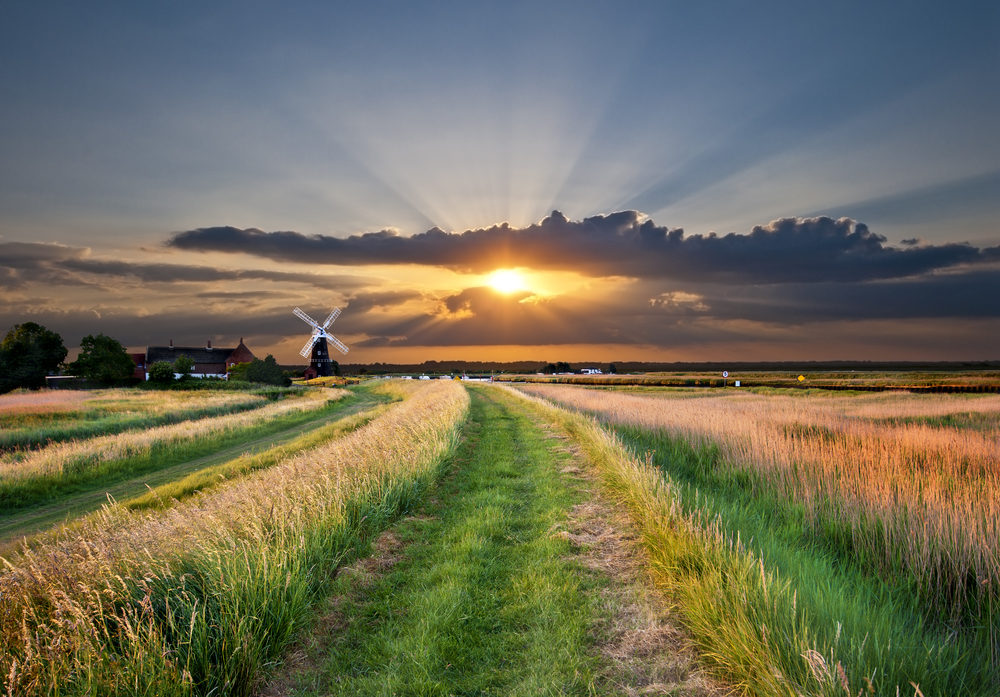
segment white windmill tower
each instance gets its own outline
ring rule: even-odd
[[[296,306],[292,312],[313,328],[313,333],[300,352],[303,357],[310,356],[310,365],[316,372],[316,376],[329,376],[331,372],[331,363],[328,351],[328,342],[333,344],[344,354],[348,353],[348,347],[327,331],[330,326],[341,313],[340,308],[335,308],[321,325]]]

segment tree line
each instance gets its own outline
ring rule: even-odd
[[[86,380],[90,384],[105,386],[122,385],[133,381],[135,363],[123,345],[115,339],[103,334],[87,335],[81,341],[78,359],[69,363],[64,362],[68,352],[60,335],[35,322],[24,322],[11,328],[0,343],[0,394],[19,388],[37,389],[45,386],[46,377],[63,371]],[[289,381],[273,356],[268,354],[266,358],[236,365],[230,370],[230,379],[267,384],[287,385]],[[148,366],[148,376],[151,383],[162,385],[190,378],[195,363],[190,357],[182,355],[172,362],[161,361]]]

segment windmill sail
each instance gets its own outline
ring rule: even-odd
[[[314,342],[315,342],[315,336],[310,338],[299,352],[301,356],[305,357],[309,356]]]

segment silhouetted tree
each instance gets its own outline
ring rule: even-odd
[[[103,334],[85,336],[81,341],[81,352],[77,360],[70,364],[69,369],[75,374],[100,384],[118,384],[128,379],[134,374],[135,364],[123,345],[116,340]]]
[[[0,345],[0,392],[4,392],[20,387],[36,389],[45,385],[45,375],[55,373],[67,354],[67,350],[60,335],[34,322],[25,322],[10,329]]]

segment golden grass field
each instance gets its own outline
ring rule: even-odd
[[[115,504],[35,535],[4,560],[0,576],[0,695],[251,695],[302,630],[337,568],[364,540],[418,500],[458,445],[460,429],[488,402],[499,417],[476,424],[463,446],[483,463],[506,458],[510,467],[524,453],[498,453],[481,444],[509,429],[514,415],[570,440],[573,471],[590,470],[597,485],[631,518],[651,585],[691,634],[705,667],[739,693],[751,695],[992,694],[1000,664],[1000,395],[594,387],[554,384],[475,387],[475,406],[461,381],[373,381],[351,391],[381,393],[381,402],[346,427],[291,454],[149,509]],[[0,481],[54,475],[97,458],[121,459],[169,444],[245,429],[349,395],[350,391],[323,387],[263,402],[251,410],[0,453]],[[83,409],[186,410],[233,394],[110,391],[86,396],[10,395],[9,410],[20,418],[77,414]],[[631,442],[650,444],[687,462],[673,474],[650,450],[632,450]],[[731,531],[744,524],[755,526],[755,540]],[[786,527],[764,542],[771,520]],[[516,400],[487,397],[501,389]],[[705,473],[697,486],[683,476]],[[630,428],[648,440],[629,441]]]
[[[243,428],[292,412],[314,409],[325,402],[341,398],[347,394],[343,390],[309,391],[298,397],[272,403],[261,400],[260,407],[246,411],[156,427],[79,440],[57,443],[33,451],[0,453],[0,478],[9,480],[55,474],[88,463],[119,459],[148,451],[156,445],[182,441]],[[144,400],[145,404],[163,408],[165,404],[158,404],[152,400]],[[156,393],[157,397],[173,393]],[[169,405],[169,399],[163,401]]]
[[[1000,395],[913,395],[906,393],[877,393],[851,396],[762,394],[743,391],[657,392],[639,394],[556,385],[526,385],[521,390],[597,415],[611,422],[665,430],[693,442],[718,444],[725,461],[764,475],[782,496],[799,501],[811,514],[830,513],[850,526],[857,549],[867,559],[878,560],[885,572],[911,572],[923,588],[960,614],[977,586],[1000,587]]]
[[[194,676],[232,688],[242,670],[259,670],[262,664],[248,647],[253,636],[270,645],[276,640],[269,632],[291,632],[302,619],[289,623],[284,618],[310,584],[308,568],[326,554],[344,554],[336,540],[347,539],[365,509],[427,474],[453,442],[456,426],[468,407],[468,396],[459,384],[442,383],[387,386],[405,399],[358,430],[271,467],[160,510],[139,512],[112,505],[70,529],[7,560],[0,575],[0,682],[7,694],[59,694],[59,684],[72,683],[76,692],[94,689],[129,695],[129,684],[146,681],[149,695],[171,689],[182,695]],[[195,577],[212,581],[220,606],[207,609],[191,584]],[[210,653],[223,650],[225,666],[213,665],[214,674],[207,677],[199,650]],[[165,652],[165,642],[177,642],[180,631],[184,656]],[[246,653],[227,654],[237,645]]]

